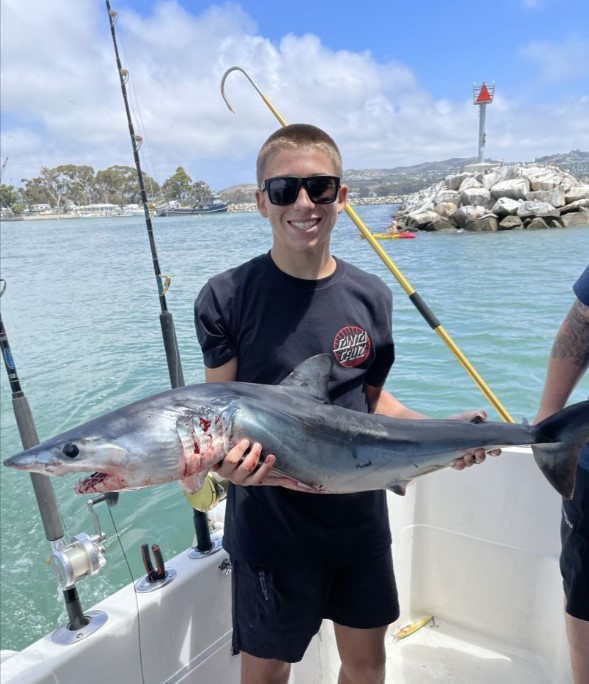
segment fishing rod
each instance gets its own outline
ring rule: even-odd
[[[167,307],[166,294],[171,278],[161,275],[150,213],[148,205],[139,155],[139,149],[142,139],[135,134],[127,96],[126,84],[128,79],[128,71],[122,68],[116,37],[115,29],[118,13],[112,9],[109,0],[105,0],[109,17],[111,32],[132,145],[144,212],[161,307],[160,320],[171,384],[174,389],[185,385],[173,318]],[[211,540],[206,512],[226,497],[226,492],[223,483],[213,473],[209,473],[200,491],[195,494],[186,497],[193,510],[193,516],[197,545],[192,551],[191,557],[196,558],[204,557],[220,549],[220,540]],[[165,285],[161,282],[165,278]]]
[[[443,327],[436,316],[422,298],[413,288],[385,251],[364,224],[350,204],[346,202],[345,211],[357,227],[362,235],[375,251],[406,293],[412,303],[428,324],[443,341],[460,364],[501,416],[505,422],[515,422],[457,346]],[[244,75],[283,127],[287,123],[246,70],[238,66],[233,66],[226,70],[221,81],[221,94],[230,111],[234,111],[225,94],[225,80],[232,71],[239,71]]]
[[[104,622],[103,614],[94,610],[86,616],[83,611],[75,583],[71,582],[66,584],[62,581],[75,561],[79,568],[83,567],[84,553],[71,553],[64,541],[65,532],[61,516],[57,504],[53,488],[48,476],[36,473],[29,473],[32,483],[46,537],[52,550],[51,564],[60,584],[68,617],[68,624],[56,632],[51,638],[58,643],[74,643],[81,636],[86,636],[100,627]],[[39,444],[38,435],[29,402],[21,386],[1,313],[0,314],[0,347],[12,394],[12,405],[23,447],[25,450]],[[5,293],[6,281],[0,278],[0,297]],[[94,540],[87,536],[85,542],[88,548]]]
[[[129,73],[122,66],[119,54],[115,30],[118,13],[112,9],[109,0],[105,0],[108,13],[117,66],[126,113],[140,191],[141,200],[144,212],[152,259],[157,285],[161,311],[160,316],[160,321],[171,384],[173,388],[184,386],[184,378],[172,314],[168,310],[167,305],[166,294],[170,284],[170,278],[162,274],[160,269],[152,222],[145,189],[139,154],[142,138],[135,134],[127,94],[126,84],[128,80]]]

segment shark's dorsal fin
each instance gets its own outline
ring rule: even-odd
[[[328,382],[332,369],[334,361],[331,355],[326,353],[311,357],[300,364],[280,383],[281,386],[301,389],[315,398],[325,403],[331,403],[328,390]]]

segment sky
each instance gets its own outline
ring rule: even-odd
[[[242,72],[229,74],[224,87],[235,113],[228,110],[220,94],[221,79],[226,70],[237,65],[247,72],[274,108],[288,123],[305,122],[320,126],[332,135],[342,151],[345,169],[390,168],[478,154],[479,107],[473,105],[473,84],[495,84],[495,97],[486,110],[486,158],[509,161],[530,161],[539,156],[578,149],[589,151],[589,2],[585,0],[467,0],[364,0],[322,0],[287,3],[268,0],[213,2],[194,0],[111,0],[112,7],[118,14],[115,30],[122,66],[129,71],[128,96],[135,132],[143,137],[140,154],[143,171],[161,183],[181,165],[194,180],[204,180],[216,191],[255,180],[255,159],[262,142],[281,125]],[[40,169],[64,164],[91,165],[96,172],[114,165],[135,166],[106,5],[102,0],[0,0],[0,50],[1,162],[8,158],[2,182],[13,186],[39,175]]]

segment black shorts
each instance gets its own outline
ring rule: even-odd
[[[324,617],[347,627],[363,629],[387,626],[399,618],[399,606],[390,550],[372,559],[334,568],[319,565],[272,568],[255,567],[234,559],[232,571],[233,615],[233,652],[243,651],[256,657],[274,659],[293,663],[301,660],[312,638],[318,632]]]
[[[572,500],[563,500],[561,531],[562,550],[560,558],[560,565],[566,599],[566,612],[572,616],[589,622],[589,470],[579,466],[577,468],[575,490]]]

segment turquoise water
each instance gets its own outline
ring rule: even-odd
[[[158,319],[160,308],[143,217],[2,223],[1,229],[1,274],[9,285],[0,305],[21,382],[32,409],[40,439],[44,439],[129,402],[168,388],[169,384]],[[418,291],[441,321],[448,334],[515,420],[534,418],[553,335],[573,300],[571,284],[589,262],[589,228],[489,234],[419,234],[415,240],[384,241],[380,243],[412,286]],[[383,277],[393,290],[397,359],[387,387],[409,406],[438,418],[468,408],[486,407],[492,419],[499,417],[436,334],[432,332],[347,216],[342,217],[333,237],[333,253]],[[270,238],[268,224],[255,214],[229,214],[202,218],[184,217],[153,219],[162,272],[173,278],[167,304],[174,317],[187,384],[203,379],[201,356],[194,335],[192,308],[195,295],[209,276],[267,250]],[[60,593],[45,562],[49,555],[28,476],[0,467],[1,523],[1,648],[20,649],[66,619]],[[173,484],[124,494],[112,512],[122,545],[117,540],[106,508],[98,507],[107,538],[107,566],[96,576],[80,581],[78,589],[85,609],[131,580],[121,545],[136,577],[141,575],[140,544],[158,543],[167,559],[189,545],[193,536],[191,513],[177,484]],[[64,523],[70,535],[93,530],[83,498],[72,493],[74,478],[53,479]],[[12,411],[9,385],[2,367],[0,371],[1,451],[3,459],[21,449]],[[358,213],[371,230],[379,231],[389,224],[391,206],[358,207]],[[575,392],[573,399],[583,399],[589,391],[587,376]]]

